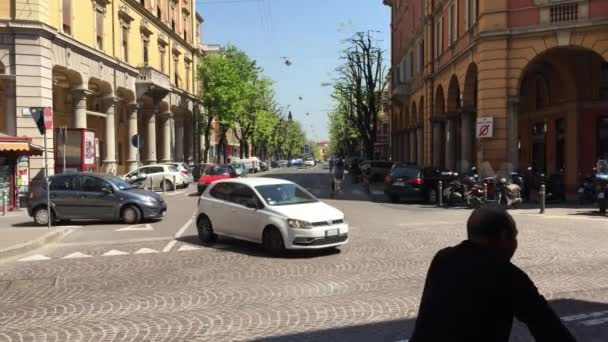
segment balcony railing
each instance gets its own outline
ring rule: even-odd
[[[551,23],[556,23],[576,21],[579,17],[578,4],[576,3],[568,3],[564,4],[557,4],[550,7],[549,19]]]
[[[169,77],[165,74],[149,66],[139,67],[139,83],[150,83],[162,88],[170,90],[170,81]]]
[[[392,91],[391,98],[394,101],[401,102],[405,101],[405,97],[409,94],[410,90],[410,83],[408,82],[395,82],[393,85]]]

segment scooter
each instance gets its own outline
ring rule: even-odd
[[[597,163],[597,172],[595,176],[596,183],[597,187],[596,189],[599,211],[601,215],[606,215],[607,203],[608,181],[608,161],[604,160],[599,160]]]
[[[521,195],[520,186],[511,182],[505,177],[501,177],[498,181],[497,187],[496,198],[497,206],[505,208],[516,208],[520,206],[523,201]]]
[[[582,183],[577,189],[577,198],[579,205],[594,203],[596,200],[597,195],[596,194],[596,190],[594,182],[594,176],[589,176],[589,175],[584,178]]]
[[[457,205],[466,202],[467,189],[463,182],[459,180],[452,180],[449,184],[444,190],[443,195],[446,201],[448,207]]]

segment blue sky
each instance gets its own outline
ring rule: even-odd
[[[377,35],[386,51],[386,62],[390,64],[390,15],[389,8],[383,5],[381,0],[197,0],[197,10],[204,17],[203,38],[205,44],[235,45],[246,52],[264,68],[266,75],[275,81],[275,88],[278,100],[282,106],[289,106],[295,118],[303,123],[310,140],[324,140],[328,139],[327,114],[332,105],[331,87],[322,87],[321,84],[332,80],[333,71],[339,64],[340,51],[344,48],[342,41],[358,31],[375,30],[381,31]],[[289,68],[281,61],[284,56],[289,57],[293,63]]]

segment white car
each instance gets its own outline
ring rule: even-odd
[[[186,182],[183,177],[183,175],[174,165],[158,165],[150,165],[144,166],[125,175],[122,178],[128,181],[135,179],[139,176],[146,178],[143,183],[146,188],[150,188],[150,182],[152,182],[153,189],[173,190],[175,181],[176,187],[187,186]]]
[[[175,166],[180,173],[182,173],[182,177],[187,185],[188,185],[194,182],[193,176],[190,172],[188,165],[186,163],[178,162],[170,162],[166,163],[162,163],[158,165],[170,165]]]
[[[219,181],[208,187],[199,199],[197,218],[197,227],[199,238],[203,244],[213,243],[219,235],[262,244],[267,251],[274,255],[280,255],[287,249],[319,249],[336,247],[348,243],[348,226],[342,212],[320,201],[297,184],[285,180],[256,177],[252,178],[242,178]]]
[[[304,166],[314,167],[315,165],[315,161],[311,158],[309,158],[304,161]]]

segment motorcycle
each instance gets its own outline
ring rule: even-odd
[[[458,205],[456,204],[465,203],[466,201],[467,190],[465,184],[459,180],[452,180],[449,184],[444,190],[443,195],[446,201],[448,207]]]
[[[608,161],[604,160],[599,160],[597,163],[597,172],[595,176],[596,183],[597,187],[596,189],[599,211],[601,215],[605,215],[607,207],[607,200],[606,198],[608,190]]]
[[[521,195],[521,191],[520,186],[508,180],[507,177],[501,177],[498,181],[497,185],[496,198],[497,206],[507,208],[516,208],[520,206],[523,201]]]
[[[594,177],[589,175],[584,178],[582,183],[577,189],[577,198],[579,205],[590,204],[595,202],[597,197],[595,188]]]

